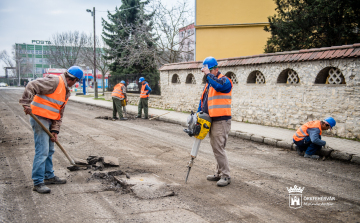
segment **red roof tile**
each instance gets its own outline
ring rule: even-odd
[[[301,61],[322,60],[326,60],[338,58],[343,58],[360,57],[360,43],[355,43],[357,44],[329,47],[318,48],[299,50],[301,51],[282,52],[248,56],[230,58],[218,59],[218,67],[246,65],[253,64],[278,63],[291,62]],[[195,61],[193,62],[187,62],[168,64],[163,65],[159,70],[162,71],[169,70],[192,69],[200,69],[202,66],[202,61]]]

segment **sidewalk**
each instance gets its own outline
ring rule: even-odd
[[[230,135],[254,141],[288,149],[295,150],[292,138],[295,131],[276,127],[272,127],[254,124],[232,121]],[[326,141],[329,146],[333,150],[326,151],[323,149],[320,154],[324,156],[329,156],[334,159],[360,164],[360,142],[332,137],[323,136],[322,139]],[[189,114],[180,112],[149,108],[149,117],[161,116],[155,119],[178,124],[186,127],[186,121]],[[107,108],[112,110],[112,102],[101,100],[95,100],[91,98],[82,97],[73,95],[69,100],[76,102]],[[127,105],[126,109],[129,114],[137,115],[138,107],[133,105]],[[111,116],[113,112],[109,112],[109,116]]]

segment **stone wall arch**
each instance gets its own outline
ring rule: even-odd
[[[331,66],[330,66],[322,69],[317,75],[315,79],[315,84],[326,84],[335,85],[346,84],[345,79],[343,75],[341,70],[339,68]]]
[[[186,78],[186,82],[184,83],[189,84],[196,84],[196,80],[193,74],[189,73]]]
[[[238,80],[235,73],[234,73],[230,71],[226,73],[225,76],[229,78],[229,80],[230,78],[233,84],[238,84]]]
[[[283,70],[280,74],[277,79],[277,83],[295,84],[296,84],[300,83],[300,79],[297,73],[297,72],[290,68]]]
[[[265,76],[258,70],[254,70],[256,71],[252,71],[249,75],[247,79],[247,83],[249,84],[253,83],[258,84],[265,84],[266,82]]]
[[[173,74],[171,82],[173,84],[180,84],[181,82],[178,74]]]
[[[202,82],[202,84],[205,84],[206,82],[206,75],[203,75]]]

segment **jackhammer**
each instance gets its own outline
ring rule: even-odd
[[[188,171],[186,176],[185,183],[187,183],[187,181],[191,168],[192,167],[194,163],[194,159],[195,159],[199,150],[200,144],[201,142],[206,136],[210,130],[211,125],[212,121],[210,116],[207,114],[201,111],[195,114],[192,110],[191,113],[187,120],[188,128],[183,130],[191,137],[193,136],[196,138],[193,145],[191,152],[191,159],[188,164],[187,167],[188,167]]]

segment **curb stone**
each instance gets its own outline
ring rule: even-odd
[[[277,145],[275,146],[279,147],[291,150],[292,148],[292,143],[290,143],[283,141],[277,141]]]
[[[331,151],[330,157],[336,159],[344,161],[350,161],[352,156],[350,154],[335,150],[332,153]]]
[[[278,140],[271,138],[266,138],[265,136],[264,141],[264,143],[270,145],[277,147],[275,146],[277,146],[277,142]]]
[[[319,155],[327,157],[329,157],[334,150],[330,148],[327,149],[325,148],[323,146],[319,152]]]
[[[263,143],[264,141],[264,137],[257,135],[252,135],[250,139],[251,140],[257,142]]]
[[[252,134],[240,132],[237,132],[236,135],[240,138],[250,140],[252,135]]]
[[[360,164],[360,156],[356,155],[353,155],[351,161],[353,163]]]

